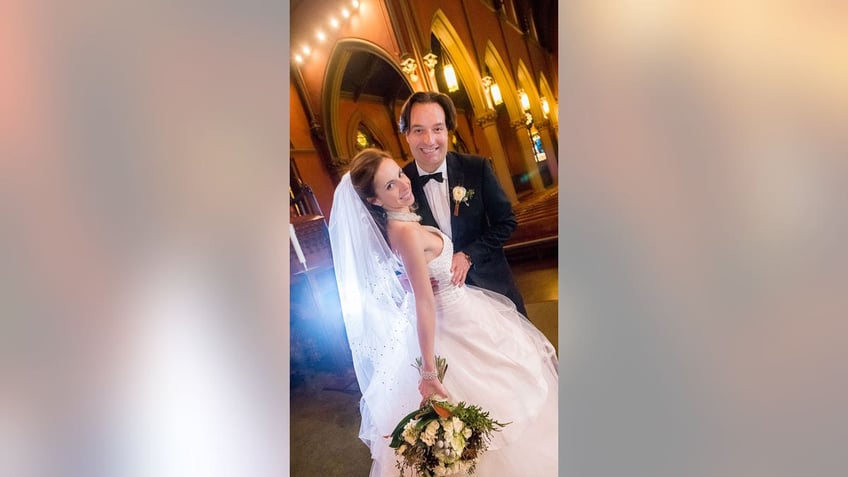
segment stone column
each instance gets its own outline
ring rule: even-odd
[[[558,184],[558,167],[557,146],[557,142],[555,139],[555,134],[552,130],[551,124],[549,120],[545,120],[535,125],[539,132],[544,150],[547,158],[546,163],[552,177],[553,184]]]
[[[511,123],[510,125],[516,132],[517,139],[522,151],[522,158],[526,167],[532,189],[535,191],[543,191],[545,188],[541,176],[538,165],[536,164],[534,150],[526,124],[522,119]]]
[[[496,126],[497,112],[492,110],[477,117],[477,123],[483,130],[486,139],[492,153],[493,165],[495,172],[504,191],[512,204],[516,204],[518,201],[508,163],[506,158],[504,152]]]

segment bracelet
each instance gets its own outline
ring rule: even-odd
[[[470,268],[473,264],[473,263],[470,257],[467,253],[463,252],[462,253],[463,255],[467,261]]]
[[[421,380],[434,380],[438,378],[438,371],[430,371],[430,372],[421,370]]]

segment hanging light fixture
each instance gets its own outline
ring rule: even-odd
[[[459,86],[453,66],[449,63],[445,63],[443,67],[443,72],[445,81],[449,92],[454,92],[458,90]]]
[[[494,81],[492,77],[487,75],[482,78],[481,81],[484,89],[487,105],[489,109],[495,109],[493,104],[490,93],[490,88]]]
[[[486,91],[488,91],[491,99],[490,107],[499,105],[503,103],[503,100],[499,88],[492,77],[488,75],[482,78],[482,83]]]
[[[529,97],[525,91],[523,89],[519,89],[518,94],[522,108],[524,111],[528,111],[530,108],[530,104]]]
[[[493,101],[495,105],[499,105],[503,104],[503,100],[498,84],[493,82],[490,88],[490,92]]]
[[[548,102],[546,98],[544,96],[540,98],[541,105],[544,117],[548,118],[550,111],[550,107]]]

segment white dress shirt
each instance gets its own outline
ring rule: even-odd
[[[431,173],[441,172],[444,179],[443,183],[435,180],[429,180],[423,187],[429,205],[438,226],[440,230],[450,238],[452,238],[449,188],[449,182],[447,174],[447,166],[445,159],[437,170]],[[423,175],[432,174],[425,171],[416,164],[419,175]]]

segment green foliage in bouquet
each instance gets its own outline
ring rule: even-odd
[[[443,382],[448,366],[445,358],[441,357],[437,355],[435,358],[439,381]],[[417,357],[415,362],[412,366],[418,370],[420,375],[423,367],[423,362],[421,357]]]
[[[411,412],[402,418],[392,433],[390,446],[399,458],[397,465],[401,472],[408,468],[413,469],[420,477],[432,477],[464,472],[469,474],[473,473],[481,456],[487,449],[493,432],[499,431],[510,423],[501,423],[491,418],[488,413],[478,406],[460,402],[456,404],[431,398],[420,408]],[[447,362],[442,358],[436,357],[441,382],[447,369]],[[417,359],[415,367],[421,370],[421,360]]]

